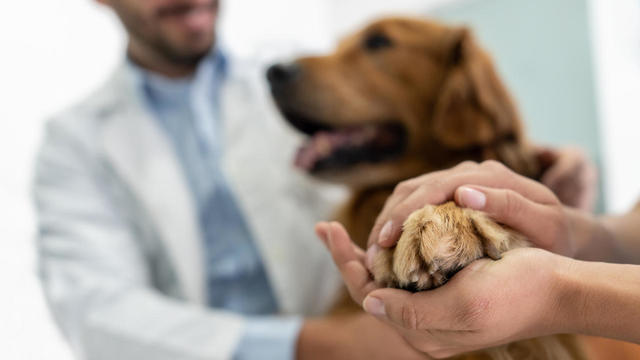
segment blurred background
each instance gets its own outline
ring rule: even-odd
[[[221,37],[226,47],[245,56],[274,57],[293,52],[320,52],[330,50],[340,36],[382,14],[411,14],[434,17],[449,22],[470,26],[494,57],[500,71],[516,98],[535,142],[559,145],[575,144],[584,148],[601,169],[601,210],[620,213],[633,205],[640,195],[640,167],[637,157],[640,150],[640,0],[537,0],[398,0],[391,2],[384,0],[223,0]],[[42,126],[48,117],[78,101],[103,82],[122,59],[125,39],[119,24],[109,10],[90,0],[34,0],[30,1],[3,1],[0,8],[0,220],[0,359],[65,359],[71,356],[49,316],[37,282],[33,242],[35,230],[29,191],[33,158],[40,138]]]

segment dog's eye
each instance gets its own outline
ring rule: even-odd
[[[374,51],[385,48],[392,47],[393,43],[390,38],[383,34],[379,33],[375,33],[370,35],[366,38],[364,42],[364,46],[367,50]]]

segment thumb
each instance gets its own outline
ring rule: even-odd
[[[463,186],[456,189],[455,200],[458,205],[485,212],[494,220],[510,227],[523,234],[538,247],[549,249],[554,245],[554,236],[561,233],[563,216],[557,212],[562,208],[554,205],[536,203],[526,198],[519,193],[509,189],[498,189],[473,185],[475,186]]]
[[[369,314],[390,322],[400,327],[410,330],[416,330],[433,328],[448,329],[455,325],[456,321],[453,315],[455,307],[451,295],[457,296],[453,290],[446,291],[446,289],[440,288],[424,292],[413,293],[399,289],[385,288],[372,291],[363,301],[363,307]]]
[[[365,311],[374,316],[383,318],[401,327],[413,330],[417,328],[415,312],[416,308],[412,298],[413,294],[406,291],[395,289],[382,289],[373,292],[365,298],[362,305]]]

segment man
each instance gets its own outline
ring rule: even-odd
[[[263,76],[257,68],[231,58],[216,46],[214,29],[218,12],[217,0],[99,0],[115,11],[128,32],[127,59],[106,85],[79,104],[49,122],[38,160],[34,190],[39,219],[39,259],[44,290],[56,320],[80,359],[250,359],[325,358],[421,357],[388,327],[366,313],[340,319],[306,319],[301,317],[324,313],[330,305],[340,282],[331,262],[312,237],[313,222],[327,216],[330,204],[302,178],[288,171],[292,142],[273,115],[259,79]]]

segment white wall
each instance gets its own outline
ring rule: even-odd
[[[34,264],[34,226],[28,189],[31,176],[32,160],[39,138],[44,118],[78,100],[105,78],[118,59],[118,52],[123,46],[121,34],[112,16],[89,0],[35,0],[31,1],[0,1],[0,149],[0,306],[0,359],[64,359],[69,357],[68,350],[50,319],[41,294]]]
[[[591,0],[590,5],[592,24],[592,34],[597,83],[596,87],[599,101],[600,129],[604,161],[604,173],[602,178],[607,201],[606,206],[609,211],[620,212],[627,210],[640,199],[640,162],[638,158],[640,151],[640,1],[636,0]]]
[[[439,6],[467,2],[473,0],[396,0],[392,1],[384,0],[328,0],[331,4],[331,15],[329,18],[330,31],[334,37],[338,37],[356,29],[367,22],[380,16],[389,15],[425,14],[428,10]]]
[[[330,4],[328,0],[306,0],[302,1],[288,0],[271,0],[267,1],[253,0],[222,0],[222,13],[220,34],[226,47],[241,55],[253,55],[257,53],[268,56],[283,50],[288,51],[292,48],[300,48],[312,50],[328,49],[332,43],[326,35]]]

